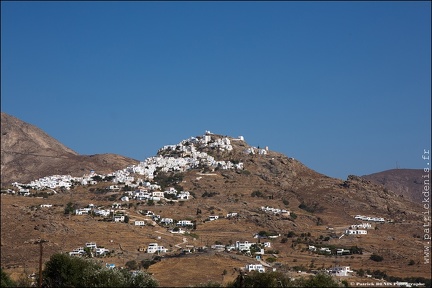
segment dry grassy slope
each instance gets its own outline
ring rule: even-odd
[[[403,277],[414,276],[430,277],[429,268],[422,264],[423,244],[421,240],[423,225],[420,206],[384,189],[384,187],[354,176],[344,181],[327,177],[306,167],[298,161],[272,151],[267,155],[247,155],[243,152],[248,144],[233,141],[235,149],[232,153],[219,153],[207,150],[218,159],[244,161],[245,171],[210,171],[192,170],[185,173],[181,186],[195,194],[196,198],[181,204],[148,206],[144,205],[133,206],[128,212],[132,220],[143,218],[136,212],[141,209],[150,210],[164,217],[170,217],[177,220],[188,219],[197,220],[196,240],[189,236],[184,244],[197,246],[211,245],[218,241],[226,244],[241,241],[256,242],[252,234],[262,231],[272,231],[283,234],[280,238],[270,240],[274,249],[279,250],[277,262],[282,264],[282,269],[298,266],[321,268],[336,265],[349,265],[356,270],[360,268],[385,271],[390,275]],[[101,222],[88,216],[65,217],[62,213],[66,203],[71,201],[82,206],[92,203],[99,205],[111,205],[104,194],[94,194],[87,188],[80,187],[66,194],[58,194],[46,200],[12,196],[2,196],[1,209],[2,230],[1,235],[1,266],[26,265],[27,270],[36,271],[38,248],[28,242],[40,238],[49,239],[44,256],[44,261],[54,252],[69,251],[91,241],[115,251],[115,256],[102,261],[124,266],[128,260],[140,260],[150,256],[137,250],[139,246],[154,242],[176,251],[175,245],[183,242],[183,236],[168,234],[163,227],[137,227],[127,224]],[[165,286],[185,286],[198,284],[210,280],[219,282],[232,280],[235,275],[233,268],[256,262],[252,259],[227,253],[217,254],[204,253],[183,257],[169,257],[150,267],[149,271]],[[346,247],[357,246],[364,249],[364,255],[336,257],[317,256],[305,250],[307,244],[296,244],[296,238],[289,238],[286,243],[281,243],[282,237],[292,230],[298,235],[302,233],[312,233],[308,241],[314,244],[331,245]],[[341,235],[348,225],[356,223],[352,216],[358,214],[373,215],[394,219],[395,223],[379,224],[377,230],[370,230],[368,235],[359,237],[347,236],[340,239],[334,238],[327,242],[319,240],[321,236]],[[294,212],[298,217],[294,220],[266,214],[259,210],[261,206],[284,208]],[[229,212],[238,212],[241,216],[236,220],[221,219],[213,222],[203,222],[210,215],[225,215]],[[60,205],[49,212],[41,210],[31,211],[30,206],[48,203]],[[369,260],[370,253],[377,253],[385,258],[382,263]],[[301,203],[316,210],[312,213],[298,207]],[[212,197],[202,197],[205,191],[220,193]],[[266,197],[250,197],[253,191],[259,191]],[[416,265],[407,265],[412,258]],[[222,271],[227,269],[227,273],[223,278]],[[202,211],[197,216],[197,209]],[[108,184],[97,184],[101,187]],[[18,271],[22,268],[7,271]]]
[[[110,172],[121,169],[129,165],[138,164],[137,160],[113,154],[83,155],[79,155],[75,152],[48,135],[40,129],[34,126],[24,122],[12,116],[2,112],[1,119],[1,183],[5,185],[15,182],[27,183],[33,180],[43,177],[56,174],[65,175],[80,176],[92,169],[101,174]]]

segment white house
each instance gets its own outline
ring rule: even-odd
[[[331,254],[331,250],[329,248],[325,247],[321,247],[319,250],[320,252],[325,253]]]
[[[351,229],[347,229],[345,232],[346,235],[359,235],[359,234],[363,235],[367,234],[367,230],[360,230],[362,229],[355,230]]]
[[[152,254],[157,252],[158,253],[163,253],[167,252],[167,249],[162,246],[160,246],[156,243],[150,243],[147,248],[147,253],[148,253]]]
[[[340,248],[339,247],[336,251],[337,256],[338,255],[351,254],[351,251],[346,249]]]
[[[88,248],[92,249],[96,249],[97,247],[97,246],[95,242],[90,242],[88,243],[87,243],[84,245]]]
[[[40,207],[43,208],[48,208],[52,207],[52,204],[41,204]]]
[[[23,189],[19,191],[18,194],[22,196],[30,196],[30,193],[28,189]]]
[[[168,189],[164,191],[164,192],[168,194],[172,194],[176,195],[178,191],[174,188],[172,187],[168,187]]]
[[[188,200],[191,196],[190,197],[190,192],[186,191],[182,191],[176,196],[178,200]]]
[[[367,229],[371,229],[372,227],[373,226],[369,223],[362,223],[360,224],[354,224],[350,226],[350,229],[356,229],[360,228]]]
[[[177,222],[177,225],[180,226],[193,226],[194,224],[189,220],[181,220]]]
[[[335,276],[340,276],[342,277],[347,276],[351,276],[348,274],[355,272],[350,269],[350,266],[342,266],[340,267],[335,267],[331,268],[327,271],[330,271],[328,272]]]
[[[116,209],[121,207],[121,204],[119,203],[113,203],[111,206],[111,208]]]
[[[234,212],[230,213],[228,213],[226,217],[226,218],[230,218],[238,216],[238,213]]]
[[[152,254],[156,252],[157,250],[158,244],[156,243],[150,243],[147,248],[147,253],[151,253]]]
[[[315,246],[311,245],[310,244],[308,248],[309,250],[310,251],[311,251],[315,252],[317,249]]]
[[[244,242],[236,241],[235,246],[236,249],[240,251],[245,251],[243,250],[249,251],[251,246],[254,244],[247,241]]]
[[[125,220],[125,216],[123,215],[114,215],[113,218],[114,222],[124,222]]]
[[[182,229],[177,227],[177,229],[173,229],[169,230],[170,233],[177,234],[184,234],[186,231]]]
[[[69,255],[72,256],[79,256],[84,254],[85,252],[84,248],[82,247],[78,247],[80,248],[75,249],[71,252],[69,252]]]
[[[134,223],[135,226],[145,226],[145,221],[140,220],[136,220]]]
[[[89,214],[90,209],[88,208],[79,208],[81,209],[76,209],[75,211],[75,215],[85,215]]]
[[[261,273],[265,272],[265,269],[262,264],[247,264],[245,267],[246,271],[248,272],[255,271],[259,271],[257,272]]]
[[[153,191],[152,193],[152,197],[155,197],[164,198],[164,192],[160,191]]]
[[[216,245],[212,245],[211,248],[215,250],[224,251],[225,249],[225,245],[215,244]]]
[[[173,219],[171,218],[162,218],[160,222],[167,225],[170,224],[174,223],[173,222]]]
[[[220,217],[216,215],[212,215],[207,218],[209,219],[207,220],[212,221],[216,220]]]
[[[139,201],[142,201],[150,199],[152,196],[149,192],[148,193],[146,189],[145,191],[139,190],[141,191],[135,191],[135,193],[134,198]]]
[[[109,216],[111,211],[109,210],[102,210],[96,209],[95,208],[94,213],[97,215],[105,217]]]
[[[101,256],[109,252],[109,249],[103,248],[96,248],[96,254],[97,256]]]
[[[129,200],[129,197],[127,196],[123,196],[123,198],[122,196],[120,200],[126,202],[130,201]]]

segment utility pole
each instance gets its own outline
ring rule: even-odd
[[[34,244],[39,243],[40,248],[39,267],[39,272],[38,287],[42,287],[42,270],[43,248],[43,243],[48,241],[41,239]]]
[[[38,286],[39,288],[42,287],[42,262],[43,248],[42,241],[39,242],[40,247],[40,251],[39,266],[39,281]]]

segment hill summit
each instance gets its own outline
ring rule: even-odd
[[[133,159],[114,154],[80,155],[56,140],[37,127],[5,113],[1,111],[1,184],[9,184],[15,181],[25,183],[38,178],[56,174],[69,174],[79,176],[93,169],[99,171],[107,173],[139,162]]]

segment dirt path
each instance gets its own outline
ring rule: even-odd
[[[183,247],[180,246],[178,246],[184,244],[188,242],[186,237],[183,237],[183,242],[181,243],[179,243],[175,245],[174,246],[181,249]]]

